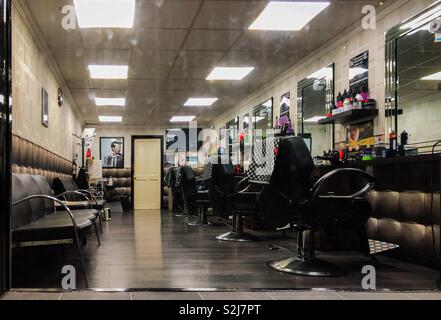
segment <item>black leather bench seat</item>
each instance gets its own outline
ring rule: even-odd
[[[51,215],[47,216],[23,226],[16,229],[15,232],[41,230],[41,232],[45,232],[49,229],[54,229],[67,228],[72,229],[72,221],[70,217],[66,214],[61,214]],[[88,219],[83,218],[75,217],[75,221],[79,229],[83,229],[91,226],[92,222]]]
[[[98,211],[95,209],[80,209],[78,210],[71,210],[71,211],[73,215],[76,219],[88,219],[93,221],[93,220],[97,219]],[[55,216],[67,215],[68,214],[64,211],[57,211],[57,213]]]

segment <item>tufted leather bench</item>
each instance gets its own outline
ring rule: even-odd
[[[12,140],[12,152],[11,154],[12,172],[17,173],[35,175],[39,175],[45,177],[51,186],[53,185],[53,180],[57,177],[68,179],[72,177],[73,167],[72,161],[66,159],[52,152],[16,135],[13,135]]]
[[[433,258],[440,254],[439,241],[435,241],[437,255],[435,253],[433,249],[432,222],[434,225],[435,235],[435,239],[439,239],[440,225],[440,194],[435,192],[432,213],[431,210],[431,194],[417,191],[406,191],[402,192],[390,191],[371,191],[366,197],[372,208],[372,216],[367,224],[367,230],[369,238],[400,245],[401,249],[420,255],[427,256]]]
[[[111,201],[118,200],[122,198],[126,198],[131,196],[131,169],[129,168],[122,169],[108,168],[103,168],[103,178],[107,179],[112,178],[113,182],[113,189],[106,192],[106,196],[107,200]]]

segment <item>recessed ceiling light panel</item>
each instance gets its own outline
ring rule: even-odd
[[[194,116],[175,116],[170,119],[170,122],[189,122],[193,121],[196,117]]]
[[[250,73],[254,70],[254,67],[216,67],[210,74],[207,78],[207,80],[241,80],[243,79]]]
[[[326,8],[329,6],[330,2],[295,2],[271,1],[264,10],[248,29],[253,30],[263,30],[286,31],[299,31],[315,17]]]
[[[185,104],[184,105],[184,106],[191,107],[205,107],[213,105],[218,99],[219,98],[189,98]]]
[[[79,28],[133,28],[135,13],[136,0],[74,0],[74,2]]]
[[[128,66],[118,65],[89,65],[88,68],[92,79],[127,79],[128,77]]]
[[[122,116],[99,116],[99,120],[100,122],[104,122],[113,123],[122,122],[123,120]]]
[[[125,98],[100,98],[96,97],[95,100],[97,106],[125,106],[126,100]]]

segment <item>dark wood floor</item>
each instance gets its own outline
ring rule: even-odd
[[[215,235],[228,231],[226,226],[199,228],[186,226],[183,218],[178,218],[166,211],[137,211],[133,213],[114,213],[111,222],[105,222],[101,248],[97,246],[95,239],[92,235],[85,250],[90,281],[93,288],[194,289],[304,289],[319,288],[360,290],[361,286],[361,268],[372,262],[359,253],[332,253],[320,254],[320,258],[346,265],[351,272],[346,276],[335,278],[316,278],[296,276],[276,272],[265,265],[269,260],[286,257],[286,253],[268,251],[266,247],[270,242],[294,248],[295,240],[283,238],[278,234],[261,234],[263,241],[252,243],[225,243],[215,240]],[[24,251],[15,256],[13,263],[13,286],[19,288],[60,288],[62,265],[71,264],[77,266],[79,281],[82,277],[73,249],[66,250],[67,260],[63,261],[60,248],[32,248]],[[409,290],[414,289],[434,289],[438,271],[385,257],[379,257],[380,264],[377,268],[377,289]]]

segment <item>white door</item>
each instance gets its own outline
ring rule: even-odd
[[[136,139],[134,148],[135,152],[134,167],[134,209],[143,210],[159,210],[161,206],[161,139]]]

